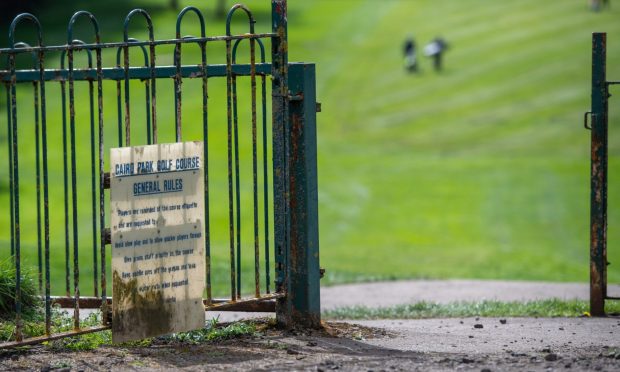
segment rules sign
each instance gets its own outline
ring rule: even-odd
[[[112,333],[114,342],[119,342],[202,328],[205,320],[202,298],[204,287],[204,195],[203,142],[186,142],[111,149],[111,229],[112,251],[113,303]]]

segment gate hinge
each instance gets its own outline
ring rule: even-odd
[[[318,113],[322,112],[322,106],[320,102],[316,102],[316,112]]]
[[[105,172],[103,175],[103,185],[104,189],[110,189],[110,172]]]
[[[590,111],[586,112],[585,111],[584,118],[584,128],[588,130],[590,130],[592,129],[591,126],[588,126],[588,116],[591,116],[592,114],[592,112]]]
[[[103,245],[107,245],[111,244],[111,229],[109,228],[105,228],[104,231]]]

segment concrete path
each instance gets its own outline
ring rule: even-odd
[[[501,301],[524,301],[556,298],[563,299],[589,299],[589,283],[563,283],[516,281],[479,280],[410,280],[401,281],[352,284],[321,288],[321,309],[332,309],[338,307],[360,305],[372,307],[389,306],[414,303],[422,301],[441,303],[460,301],[496,300]],[[620,294],[620,285],[609,285],[608,290],[610,295]]]
[[[420,352],[457,352],[473,355],[489,353],[506,352],[526,353],[550,349],[557,352],[567,348],[585,348],[606,346],[612,348],[620,348],[620,318],[503,318],[501,323],[499,318],[450,318],[448,319],[387,320],[355,321],[353,323],[369,327],[380,328],[398,336],[365,340],[369,344],[397,350],[414,350]]]

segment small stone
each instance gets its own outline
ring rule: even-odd
[[[467,364],[473,363],[476,362],[472,359],[467,358],[463,358],[462,357],[461,362]]]
[[[290,348],[287,349],[287,354],[293,355],[297,355],[301,353],[297,350]]]
[[[476,324],[474,324],[474,328],[477,329],[482,329],[483,327],[483,325],[478,323]]]
[[[563,327],[559,327],[560,332],[561,331],[564,331],[564,328]]]
[[[569,369],[573,366],[572,365],[571,363],[567,363],[564,367],[567,369]]]
[[[467,336],[471,339],[472,338],[474,338],[474,336],[472,335]]]
[[[541,351],[541,352],[546,353],[550,353],[551,351],[551,349],[549,348],[543,348]]]
[[[319,344],[315,341],[309,341],[307,344],[307,346],[314,347],[318,345]]]
[[[507,320],[505,319],[501,319],[499,320],[501,324],[506,324],[507,322]]]
[[[545,358],[546,361],[557,361],[558,359],[558,355],[554,353],[550,353],[546,355]]]
[[[487,368],[482,368],[480,372],[491,372],[491,369]]]

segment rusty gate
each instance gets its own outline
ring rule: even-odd
[[[7,61],[7,67],[0,71],[0,79],[6,87],[6,140],[0,143],[8,154],[0,181],[0,190],[8,184],[8,207],[4,209],[2,258],[10,259],[15,271],[14,337],[0,344],[1,349],[110,328],[108,279],[110,233],[108,215],[110,178],[107,154],[110,148],[160,143],[162,139],[204,141],[205,229],[205,310],[274,311],[281,325],[318,327],[320,323],[316,149],[316,119],[315,68],[313,64],[288,62],[287,0],[271,0],[272,16],[270,32],[256,33],[253,12],[244,5],[234,5],[227,15],[225,36],[208,36],[203,14],[196,7],[187,7],[177,15],[175,39],[155,39],[152,17],[143,9],[135,9],[125,17],[122,41],[102,42],[98,19],[86,10],[75,13],[68,23],[66,45],[45,46],[40,22],[33,14],[19,14],[9,28],[9,47],[0,49],[0,60]],[[45,303],[44,332],[38,337],[23,336],[23,273],[31,268],[36,275],[39,292]],[[56,333],[52,326],[52,305],[74,308],[72,331]],[[104,315],[99,327],[83,327],[79,310],[99,307]],[[146,27],[147,41],[129,37],[130,27],[140,20]],[[190,18],[199,25],[199,36],[182,36],[181,28]],[[73,28],[79,22],[93,30],[89,38],[77,39]],[[28,44],[17,37],[25,29],[35,32],[35,42]],[[182,63],[183,51],[194,47],[194,63]],[[188,110],[199,113],[199,123],[187,123]],[[225,119],[214,123],[209,116],[219,110]],[[216,291],[227,286],[228,297],[218,298]],[[242,21],[244,31],[233,34],[232,27]],[[188,100],[183,93],[192,87],[196,98]],[[213,212],[220,207],[227,213],[221,218]],[[208,62],[222,56],[221,64]],[[214,252],[226,251],[224,260]],[[213,55],[206,50],[221,50]],[[226,276],[227,284],[219,283]]]
[[[610,296],[607,292],[607,266],[611,263],[607,262],[607,214],[608,158],[608,117],[609,113],[608,104],[611,85],[620,85],[620,81],[608,81],[606,74],[606,33],[594,33],[592,40],[592,83],[591,110],[584,115],[584,126],[591,131],[591,183],[590,244],[590,311],[593,316],[605,316],[605,300],[620,300],[620,298]],[[588,116],[592,124],[588,127]]]

